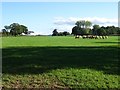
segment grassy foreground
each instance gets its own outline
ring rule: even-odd
[[[120,82],[118,78],[120,78],[120,74],[118,71],[119,66],[118,65],[118,54],[119,48],[118,43],[118,37],[114,36],[112,36],[107,39],[74,39],[74,37],[58,37],[46,36],[42,36],[40,37],[3,37],[2,40],[2,55],[3,61],[2,59],[3,67],[3,87],[6,88],[52,88],[59,89],[63,88],[66,89],[70,89],[75,88],[73,89],[86,88],[119,88],[120,86]]]

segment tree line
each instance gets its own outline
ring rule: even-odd
[[[97,24],[93,25],[93,27],[91,30],[90,26],[91,28],[92,24],[90,21],[80,20],[82,21],[78,21],[74,24],[77,25],[73,27],[72,30],[72,34],[77,35],[82,35],[80,36],[87,35],[96,35],[100,36],[113,35],[120,35],[120,28],[119,27],[111,26],[106,26],[108,27],[101,26],[101,27],[98,25]]]
[[[65,36],[70,35],[70,33],[66,31],[62,32],[58,32],[57,29],[54,29],[52,33],[53,33],[52,36]]]
[[[17,36],[23,34],[21,33],[27,34],[28,33],[28,29],[25,25],[21,25],[17,23],[13,23],[11,24],[7,26],[8,25],[4,26],[4,29],[2,29],[2,35],[5,36],[11,36],[9,35],[13,36]]]
[[[71,35],[72,34],[76,36],[79,35],[83,36],[84,35],[96,35],[100,36],[113,35],[120,35],[120,29],[119,27],[111,26],[105,26],[107,27],[101,26],[101,27],[98,25],[97,24],[93,25],[93,27],[91,30],[92,23],[89,21],[81,20],[76,22],[74,28],[73,26],[72,31]],[[28,31],[28,30],[27,26],[18,24],[19,23],[12,23],[12,24],[4,26],[4,29],[2,29],[2,36],[11,36],[9,35],[13,36],[17,36],[23,34],[21,33],[28,34],[32,32]],[[66,36],[71,34],[68,32],[66,31],[62,32],[58,32],[57,29],[54,29],[52,33],[52,36]]]

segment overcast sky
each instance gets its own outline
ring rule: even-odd
[[[12,23],[17,23],[22,24],[27,26],[30,31],[34,31],[35,33],[44,34],[51,34],[54,28],[58,29],[58,31],[66,31],[71,32],[73,26],[75,26],[75,22],[78,20],[88,20],[92,22],[94,26],[94,24],[98,24],[102,26],[106,26],[111,25],[118,26],[118,3],[116,2],[3,2],[2,5],[2,27],[3,29],[5,25],[9,25]]]

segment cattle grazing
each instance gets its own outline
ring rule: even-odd
[[[82,37],[83,39],[87,38],[87,36],[83,35]]]
[[[78,34],[76,37],[75,35],[75,39],[79,38]]]

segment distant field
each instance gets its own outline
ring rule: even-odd
[[[36,46],[34,47],[39,46],[114,46],[118,45],[118,37],[116,36],[111,36],[107,39],[85,39],[79,38],[81,39],[75,39],[74,37],[70,36],[67,37],[63,36],[53,36],[55,37],[51,36],[40,36],[36,37],[32,36],[30,37],[3,37],[3,44],[2,42],[3,47],[16,47],[20,46],[18,47],[25,46]]]
[[[119,49],[118,42],[118,37],[116,36],[111,36],[107,39],[75,39],[74,37],[70,36],[64,37],[66,36],[53,36],[55,37],[49,36],[48,36],[26,37],[22,36],[24,37],[3,37],[2,40],[2,49],[3,53],[2,54],[3,58],[2,62],[3,66],[3,87],[6,88],[54,88],[58,89],[63,88],[68,89],[75,88],[73,89],[86,88],[112,88],[116,89],[120,87],[120,81],[117,79],[120,78],[120,74],[118,71],[119,66],[118,65],[118,47]]]

